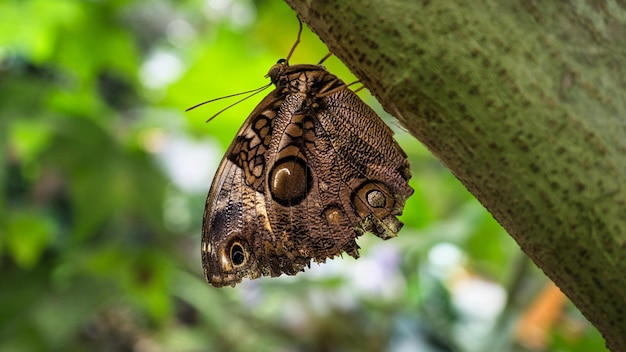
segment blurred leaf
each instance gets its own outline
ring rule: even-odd
[[[12,130],[10,131],[11,141],[10,143],[18,157],[23,163],[28,164],[34,161],[34,160],[47,145],[50,139],[49,126],[30,120],[17,120],[12,125]]]
[[[8,252],[13,258],[18,266],[26,269],[34,267],[38,262],[41,255],[48,245],[53,239],[55,232],[54,222],[45,216],[34,212],[29,212],[21,211],[19,212],[12,212],[8,220],[7,232],[4,239]]]
[[[41,63],[49,59],[54,53],[58,32],[61,27],[74,21],[79,14],[79,3],[64,0],[56,1],[34,0],[36,1],[7,1],[0,3],[0,47],[12,47],[26,55],[35,63]],[[24,25],[24,15],[29,16],[29,25]]]

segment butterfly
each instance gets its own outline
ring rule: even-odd
[[[297,39],[288,56],[271,67],[267,75],[275,89],[261,101],[244,122],[222,160],[213,181],[207,198],[203,219],[201,250],[204,274],[207,281],[217,287],[229,285],[234,286],[245,278],[253,279],[262,276],[294,275],[310,266],[311,261],[321,263],[344,252],[358,259],[356,238],[366,232],[370,232],[385,240],[395,236],[403,225],[396,217],[401,214],[406,200],[414,192],[408,183],[411,174],[407,156],[394,139],[392,129],[341,80],[326,70],[322,63],[290,65],[288,61],[300,39],[302,23]]]

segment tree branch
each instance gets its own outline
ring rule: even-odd
[[[377,98],[388,112],[397,117],[410,132],[428,147],[485,206],[540,268],[560,287],[604,336],[611,351],[626,351],[626,139],[626,5],[619,1],[592,2],[580,0],[553,2],[520,1],[516,2],[485,1],[476,3],[463,1],[287,0],[290,5]]]

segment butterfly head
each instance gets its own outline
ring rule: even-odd
[[[268,72],[265,77],[269,77],[272,83],[272,84],[277,85],[279,79],[289,65],[287,60],[285,59],[279,59],[277,63],[272,66]]]

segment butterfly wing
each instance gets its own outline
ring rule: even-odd
[[[272,133],[272,126],[281,102],[275,89],[259,104],[244,123],[222,160],[212,184],[207,199],[203,219],[201,250],[203,268],[206,280],[214,286],[236,285],[244,277],[254,278],[272,274],[262,265],[258,265],[262,254],[252,250],[259,247],[262,238],[271,238],[272,234],[269,224],[264,195],[265,164]]]
[[[284,256],[286,262],[308,263],[312,259],[320,263],[344,252],[358,258],[356,238],[364,232],[369,231],[384,239],[395,236],[402,225],[396,216],[401,214],[405,201],[413,192],[406,181],[411,177],[406,155],[394,140],[392,132],[372,110],[353,92],[346,88],[337,90],[331,94],[315,94],[311,96],[293,95],[287,97],[280,113],[291,117],[278,119],[274,129],[275,138],[270,145],[268,165],[266,172],[267,188],[265,192],[269,219],[273,231],[280,236],[276,239],[285,250],[274,255]],[[319,74],[330,75],[325,70]]]
[[[394,140],[392,132],[377,115],[338,79],[319,66],[297,65],[271,79],[278,87],[260,103],[243,125],[222,161],[208,196],[204,216],[202,246],[203,267],[207,280],[215,286],[234,285],[244,277],[255,278],[264,275],[296,274],[310,264],[311,260],[322,262],[344,252],[358,258],[357,237],[368,230],[385,239],[396,235],[402,225],[397,218],[412,190],[407,183],[410,173],[406,156]]]

